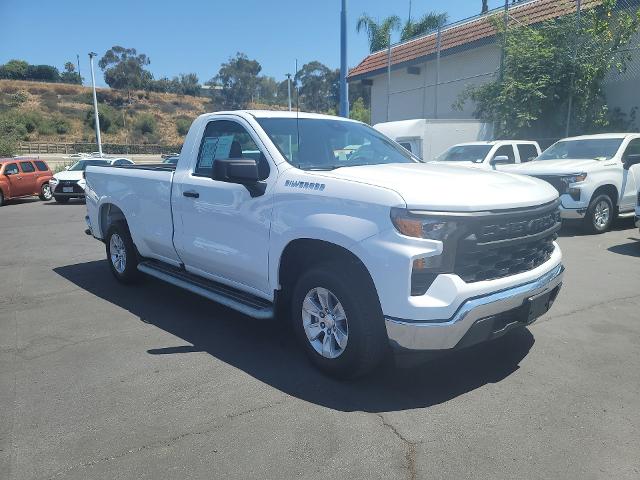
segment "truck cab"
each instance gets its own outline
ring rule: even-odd
[[[475,142],[464,143],[452,146],[436,158],[433,162],[442,163],[447,163],[470,167],[488,169],[501,170],[504,165],[511,165],[529,162],[535,159],[541,152],[540,146],[534,141],[501,140],[497,141]]]

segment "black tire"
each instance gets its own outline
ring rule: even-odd
[[[40,200],[45,201],[49,201],[52,199],[53,195],[51,189],[51,188],[48,183],[45,183],[41,186],[41,190],[39,196]]]
[[[343,262],[326,264],[314,267],[301,275],[294,288],[291,301],[291,317],[296,337],[313,364],[325,373],[338,378],[353,378],[367,374],[382,361],[389,349],[383,316],[377,295],[370,279],[360,268],[346,266]],[[303,322],[302,306],[307,294],[319,287],[329,290],[342,305],[348,322],[348,335],[346,345],[337,358],[327,358],[315,350],[307,336]],[[321,323],[319,317],[315,317],[317,321],[316,325]],[[338,349],[339,344],[334,343]]]
[[[1,189],[0,191],[0,207],[4,205],[5,204],[5,200],[4,195]]]
[[[69,199],[69,197],[58,196],[54,196],[55,201],[62,204],[68,203]]]
[[[601,234],[607,232],[611,227],[615,217],[615,213],[612,200],[607,194],[600,194],[595,196],[592,199],[586,213],[584,221],[584,227],[587,232],[593,234]],[[606,220],[604,219],[602,209],[606,204]]]
[[[132,240],[126,223],[122,222],[116,222],[109,227],[105,240],[107,260],[110,269],[115,278],[120,282],[126,284],[133,283],[140,278],[140,274],[137,268],[139,262],[137,251]],[[124,257],[121,252],[112,251],[112,247],[116,248],[121,240],[121,246],[124,251]],[[124,264],[118,263],[117,258],[123,259]],[[114,252],[115,257],[111,256]]]

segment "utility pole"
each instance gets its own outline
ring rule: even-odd
[[[577,0],[576,36],[575,34],[574,38],[576,39],[574,44],[573,61],[573,69],[571,77],[571,84],[569,93],[568,108],[567,118],[566,125],[565,137],[569,137],[570,133],[572,116],[573,100],[573,93],[575,86],[576,64],[577,56],[578,40],[580,35],[581,23],[581,0]]]
[[[286,74],[287,78],[288,96],[288,109],[290,113],[292,110],[291,91],[291,74],[289,73]]]
[[[439,114],[438,109],[440,74],[441,49],[442,41],[442,29],[440,25],[438,25],[436,47],[437,51],[436,64],[436,78],[434,92],[434,118],[438,119]]]
[[[340,116],[348,118],[349,116],[349,110],[348,87],[346,78],[347,74],[347,0],[342,0],[341,21],[341,56],[340,79]]]
[[[391,42],[391,34],[389,31],[388,38],[387,63],[387,104],[386,121],[389,122],[390,112],[390,107],[391,85],[391,57],[392,53]]]
[[[97,99],[95,81],[94,69],[93,58],[98,55],[94,52],[90,52],[89,54],[90,61],[90,65],[92,84],[93,95],[94,111],[95,121],[96,139],[98,147],[98,151],[101,158],[103,155],[102,150],[101,139],[100,126],[98,106]]]
[[[77,54],[77,64],[78,72],[80,83],[81,85],[82,83],[82,78],[80,70],[80,67],[79,54]]]

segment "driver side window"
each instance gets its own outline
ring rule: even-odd
[[[504,156],[508,157],[509,161],[509,163],[515,163],[515,156],[513,148],[513,146],[509,145],[503,145],[496,151],[492,159],[493,160],[498,157],[503,156]]]
[[[18,169],[17,164],[9,164],[5,167],[4,172],[5,176],[7,174],[11,175],[12,174],[18,174]]]
[[[207,124],[201,143],[196,166],[195,174],[201,176],[211,176],[214,162],[219,159],[237,159],[244,158],[257,160],[259,176],[262,180],[269,176],[269,167],[268,162],[256,143],[243,126],[235,122],[227,120],[215,120]]]
[[[627,147],[623,156],[623,161],[629,157],[631,155],[640,155],[640,137],[639,139],[635,139],[630,142]]]

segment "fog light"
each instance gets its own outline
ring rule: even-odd
[[[581,197],[581,189],[573,187],[571,188],[569,188],[568,192],[571,197],[574,201],[579,201]]]

